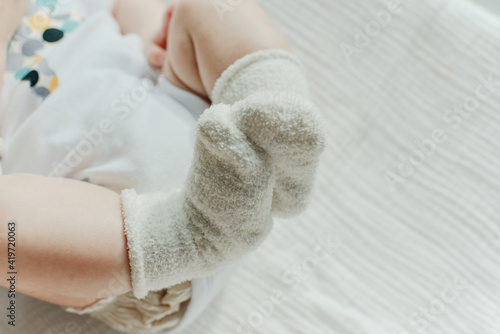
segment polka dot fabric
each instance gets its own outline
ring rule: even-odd
[[[44,99],[58,87],[59,80],[56,73],[51,69],[47,61],[41,56],[41,52],[57,44],[81,24],[83,20],[83,16],[77,13],[55,14],[57,5],[57,1],[53,0],[33,0],[26,15],[9,45],[6,66],[6,75],[10,75],[19,80],[28,81],[34,93]]]

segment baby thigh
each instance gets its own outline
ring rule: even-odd
[[[168,55],[171,65],[176,71],[177,76],[185,82],[193,81],[193,68],[197,68],[198,78],[206,94],[210,94],[217,80],[225,70],[237,60],[248,54],[261,50],[272,49],[290,50],[288,42],[264,11],[254,0],[242,0],[233,8],[217,7],[217,1],[199,0],[183,0],[178,4],[172,19],[168,42]]]
[[[130,276],[119,196],[113,192],[87,183],[64,179],[46,178],[40,176],[19,174],[0,177],[0,221],[2,221],[0,235],[0,285],[10,288],[14,286],[17,291],[45,301],[64,306],[79,308],[89,305],[102,298],[123,294],[131,290]]]

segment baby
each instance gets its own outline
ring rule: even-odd
[[[262,243],[271,230],[273,216],[290,217],[304,210],[311,192],[316,169],[324,144],[316,107],[311,103],[301,63],[290,53],[288,43],[254,0],[229,3],[205,0],[183,0],[166,8],[156,0],[62,1],[34,1],[8,47],[0,113],[0,136],[5,141],[2,163],[6,176],[0,177],[0,221],[17,221],[23,230],[17,265],[24,276],[18,291],[63,306],[67,311],[82,314],[90,313],[118,330],[136,333],[181,330],[197,317],[215,295],[239,260]],[[150,72],[145,60],[161,74]],[[0,262],[8,263],[2,252]]]

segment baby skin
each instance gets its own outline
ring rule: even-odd
[[[289,44],[261,8],[252,0],[245,0],[221,19],[210,0],[184,0],[166,7],[155,0],[116,0],[113,13],[124,34],[135,33],[141,36],[149,63],[175,85],[213,102],[214,106],[205,112],[198,123],[197,153],[185,189],[171,196],[146,195],[142,198],[129,191],[121,196],[104,188],[82,182],[31,175],[0,176],[0,221],[16,220],[24,223],[19,242],[17,266],[22,274],[17,287],[18,291],[42,300],[66,307],[85,308],[99,300],[101,290],[109,291],[110,280],[116,282],[108,297],[121,295],[133,291],[139,298],[149,290],[159,289],[216,271],[221,266],[256,248],[270,232],[272,215],[291,216],[303,210],[310,192],[315,169],[324,144],[317,120],[310,112],[315,107],[286,93],[268,94],[261,92],[252,96],[226,97],[221,93],[214,96],[217,81],[229,67],[244,56],[265,50],[289,50]],[[154,268],[155,277],[134,278],[134,265],[130,263],[127,242],[140,242],[132,227],[135,220],[154,221],[159,214],[131,215],[122,205],[135,202],[154,211],[156,201],[167,203],[160,211],[162,216],[176,221],[176,234],[170,231],[162,246],[169,255],[169,242],[180,244],[172,249],[185,250],[184,261],[177,261],[184,253],[171,253],[172,259],[164,270],[168,279],[162,280],[161,270]],[[0,284],[4,285],[7,262],[6,252],[0,252]],[[210,224],[213,234],[194,235],[188,234],[205,229]],[[228,185],[233,193],[216,193],[222,183]],[[7,234],[0,230],[1,249],[7,245]],[[219,256],[220,249],[229,249],[231,255]],[[190,226],[189,233],[181,229],[183,222]],[[165,223],[157,226],[161,229],[169,225],[166,218]],[[127,240],[126,229],[135,240]]]
[[[260,6],[254,0],[245,0],[233,11],[227,13],[222,19],[211,0],[183,0],[178,3],[174,2],[169,6],[163,19],[163,26],[158,30],[155,24],[151,24],[150,17],[159,12],[163,13],[162,5],[153,0],[141,2],[139,7],[136,0],[116,0],[114,14],[121,26],[123,33],[135,32],[140,34],[144,42],[146,54],[151,65],[160,70],[167,79],[179,87],[206,98],[213,89],[215,82],[226,69],[237,60],[250,53],[261,50],[272,49],[290,50],[289,44]],[[136,14],[138,10],[144,11],[143,20],[139,20]]]

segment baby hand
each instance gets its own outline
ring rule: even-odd
[[[177,2],[173,2],[169,7],[165,15],[162,27],[157,32],[151,41],[146,47],[145,52],[149,63],[154,69],[162,70],[164,66],[166,58],[167,46],[167,41],[168,35],[171,19],[175,9]]]
[[[164,17],[163,25],[147,45],[145,51],[150,66],[160,71],[165,78],[174,85],[182,89],[197,95],[203,98],[207,97],[200,80],[197,65],[195,59],[194,48],[189,40],[187,29],[184,23],[183,11],[178,9],[178,2],[173,2],[169,7]],[[174,13],[178,14],[174,20]],[[182,1],[186,4],[186,0]],[[184,80],[181,80],[181,75]]]

